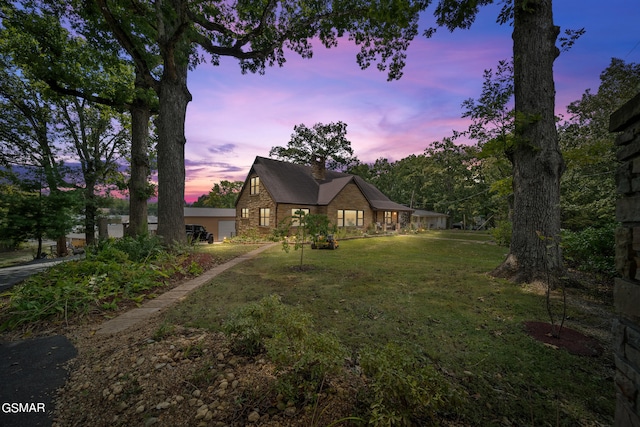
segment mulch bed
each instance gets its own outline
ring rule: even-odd
[[[600,343],[597,339],[587,336],[575,330],[565,327],[560,331],[559,337],[554,337],[552,333],[552,324],[544,322],[529,321],[524,323],[525,329],[528,334],[535,339],[553,348],[559,348],[564,349],[571,354],[582,356],[590,356],[594,357],[602,354],[603,349]],[[558,325],[555,326],[557,331]]]

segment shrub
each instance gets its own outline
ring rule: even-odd
[[[510,245],[512,233],[512,223],[507,220],[503,220],[497,222],[495,227],[490,230],[490,234],[497,245],[502,246],[509,247]]]
[[[384,348],[374,348],[370,347],[363,349],[360,355],[362,371],[369,380],[369,392],[367,393],[369,402],[369,424],[378,426],[434,425],[438,417],[438,413],[456,404],[454,394],[449,385],[429,362],[426,358],[421,357],[408,349],[389,342]]]
[[[240,234],[231,238],[230,241],[237,243],[259,243],[267,241],[271,238],[262,234],[261,234],[257,228],[253,227],[246,230]]]
[[[278,295],[273,295],[256,302],[247,304],[232,313],[223,325],[223,332],[233,338],[232,349],[236,353],[248,356],[253,356],[266,351],[266,340],[275,336],[278,331],[286,331],[289,336],[302,336],[312,323],[309,315],[299,310],[295,310],[282,304]]]
[[[564,230],[562,236],[562,244],[563,254],[567,262],[580,270],[590,272],[603,274],[607,276],[613,276],[616,274],[615,263],[615,230],[617,226],[615,222],[601,227],[590,227],[580,231],[572,231]]]
[[[261,352],[266,352],[269,358],[274,362],[279,373],[276,388],[288,400],[312,399],[319,389],[326,375],[337,372],[343,363],[346,353],[335,336],[314,331],[311,316],[298,308],[284,305],[278,296],[272,295],[257,302],[245,305],[231,315],[222,328],[231,339],[233,350],[245,355],[255,355]]]
[[[164,252],[161,239],[157,236],[153,235],[140,235],[136,237],[126,237],[113,241],[113,247],[127,254],[130,260],[134,262],[143,262],[155,259]]]

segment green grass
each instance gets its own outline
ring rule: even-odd
[[[465,404],[458,416],[468,425],[592,425],[613,423],[614,392],[610,354],[594,358],[579,357],[547,347],[532,339],[524,332],[522,324],[528,320],[548,321],[543,296],[528,292],[523,287],[490,277],[487,273],[503,259],[507,249],[486,243],[488,236],[483,233],[453,232],[431,232],[419,235],[344,240],[337,251],[304,249],[304,269],[298,270],[300,254],[297,250],[286,253],[276,247],[220,275],[167,314],[166,321],[217,330],[232,311],[245,304],[273,294],[280,295],[284,303],[297,306],[312,314],[316,327],[321,331],[333,331],[354,355],[365,346],[381,346],[392,341],[414,348],[417,353],[428,355],[464,397]],[[589,317],[574,306],[569,313],[577,319]]]
[[[193,249],[197,252],[210,253],[216,256],[219,261],[225,262],[249,252],[264,245],[258,243],[252,244],[235,244],[232,243],[228,244],[216,244],[212,245],[206,244],[196,244]]]
[[[0,251],[0,268],[9,267],[28,262],[33,260],[37,251],[37,247],[32,245],[22,245],[19,249],[10,251]],[[43,246],[43,252],[47,252],[50,248],[47,246]]]

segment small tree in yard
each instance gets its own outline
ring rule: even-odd
[[[303,265],[304,246],[307,236],[311,236],[313,240],[317,234],[329,234],[331,229],[330,221],[326,215],[318,214],[307,214],[302,210],[297,210],[292,217],[288,218],[279,228],[282,232],[283,251],[288,252],[290,248],[288,237],[288,231],[293,226],[297,226],[295,237],[294,250],[301,249],[300,258],[300,269]]]

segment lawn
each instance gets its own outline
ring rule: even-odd
[[[506,249],[488,243],[486,234],[461,232],[431,233],[416,235],[343,240],[338,251],[304,249],[303,265],[300,269],[300,251],[285,252],[278,246],[222,274],[167,313],[167,322],[219,330],[232,311],[243,305],[273,294],[279,295],[285,304],[297,306],[311,314],[319,331],[332,331],[355,357],[364,346],[394,342],[410,348],[418,355],[427,356],[461,394],[464,403],[456,409],[457,419],[467,425],[612,425],[614,408],[613,363],[609,349],[597,357],[572,356],[563,350],[544,345],[528,336],[523,327],[525,320],[548,321],[544,295],[527,286],[520,286],[490,277],[487,273],[504,258]],[[565,326],[608,340],[610,306],[592,299],[586,304],[572,304],[569,310],[570,321]],[[604,316],[595,316],[590,308],[595,305]],[[569,294],[579,300],[578,289],[570,289]]]

